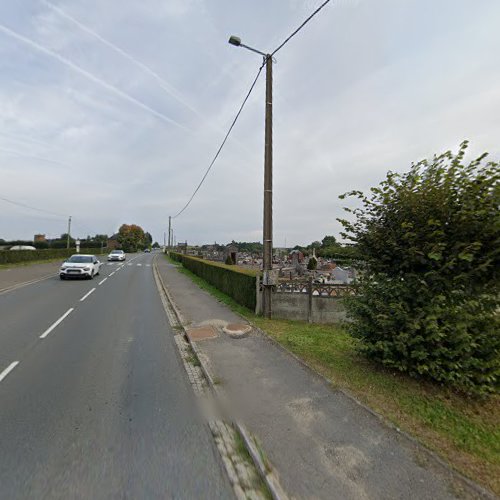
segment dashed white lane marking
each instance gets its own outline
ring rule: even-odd
[[[39,337],[42,339],[48,336],[50,332],[56,328],[74,309],[75,308],[71,308],[65,313],[54,323]]]
[[[80,302],[82,302],[96,290],[96,288],[94,288],[92,289],[80,299]]]
[[[19,361],[14,361],[16,362],[13,362],[4,370],[0,373],[0,383],[19,363]]]
[[[128,263],[127,266],[131,266],[134,264]]]
[[[98,285],[102,285],[108,278],[107,277],[105,278],[98,283]]]
[[[109,278],[110,277],[114,275],[116,271],[113,271],[113,272],[109,274]]]
[[[140,263],[135,264],[138,266],[142,266],[142,264]]]
[[[151,264],[145,264],[146,267],[151,267]]]

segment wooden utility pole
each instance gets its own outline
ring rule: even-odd
[[[272,55],[265,55],[266,69],[266,94],[265,117],[265,151],[264,174],[264,207],[263,230],[263,316],[270,319],[272,315],[272,284],[271,280],[272,262],[273,234],[273,220],[272,205],[273,183],[272,116],[273,107],[272,76]]]
[[[67,249],[71,248],[70,247],[70,237],[71,225],[71,221],[72,217],[70,215],[68,221],[67,239]]]

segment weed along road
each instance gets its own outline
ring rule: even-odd
[[[0,498],[90,498],[94,499],[127,498],[234,498],[233,492],[207,424],[203,420],[177,350],[154,279],[151,254],[134,254],[123,263],[103,263],[100,275],[91,280],[60,281],[57,276],[0,294]]]

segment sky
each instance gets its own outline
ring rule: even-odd
[[[320,0],[87,0],[5,0],[0,3],[0,197],[43,210],[38,211],[0,201],[0,239],[31,239],[36,232],[55,237],[66,231],[68,215],[72,216],[72,236],[115,232],[122,223],[138,223],[162,244],[169,218],[185,205],[208,167],[259,69],[261,56],[226,43],[230,35],[239,35],[245,44],[270,53],[321,4]],[[500,47],[500,2],[496,0],[333,0],[277,54],[273,68],[274,246],[304,244],[341,232],[342,207],[355,201],[340,201],[337,196],[352,189],[365,191],[383,180],[387,171],[407,171],[413,162],[459,146],[464,139],[470,140],[470,158],[488,150],[493,160],[500,159],[500,65],[497,60]],[[262,73],[223,151],[190,206],[172,222],[176,240],[194,244],[262,240],[265,77]]]

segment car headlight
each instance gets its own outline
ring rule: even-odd
[[[62,271],[64,271],[68,268],[63,266],[59,269]]]
[[[90,271],[90,268],[88,267],[86,267],[82,270],[86,271]]]

